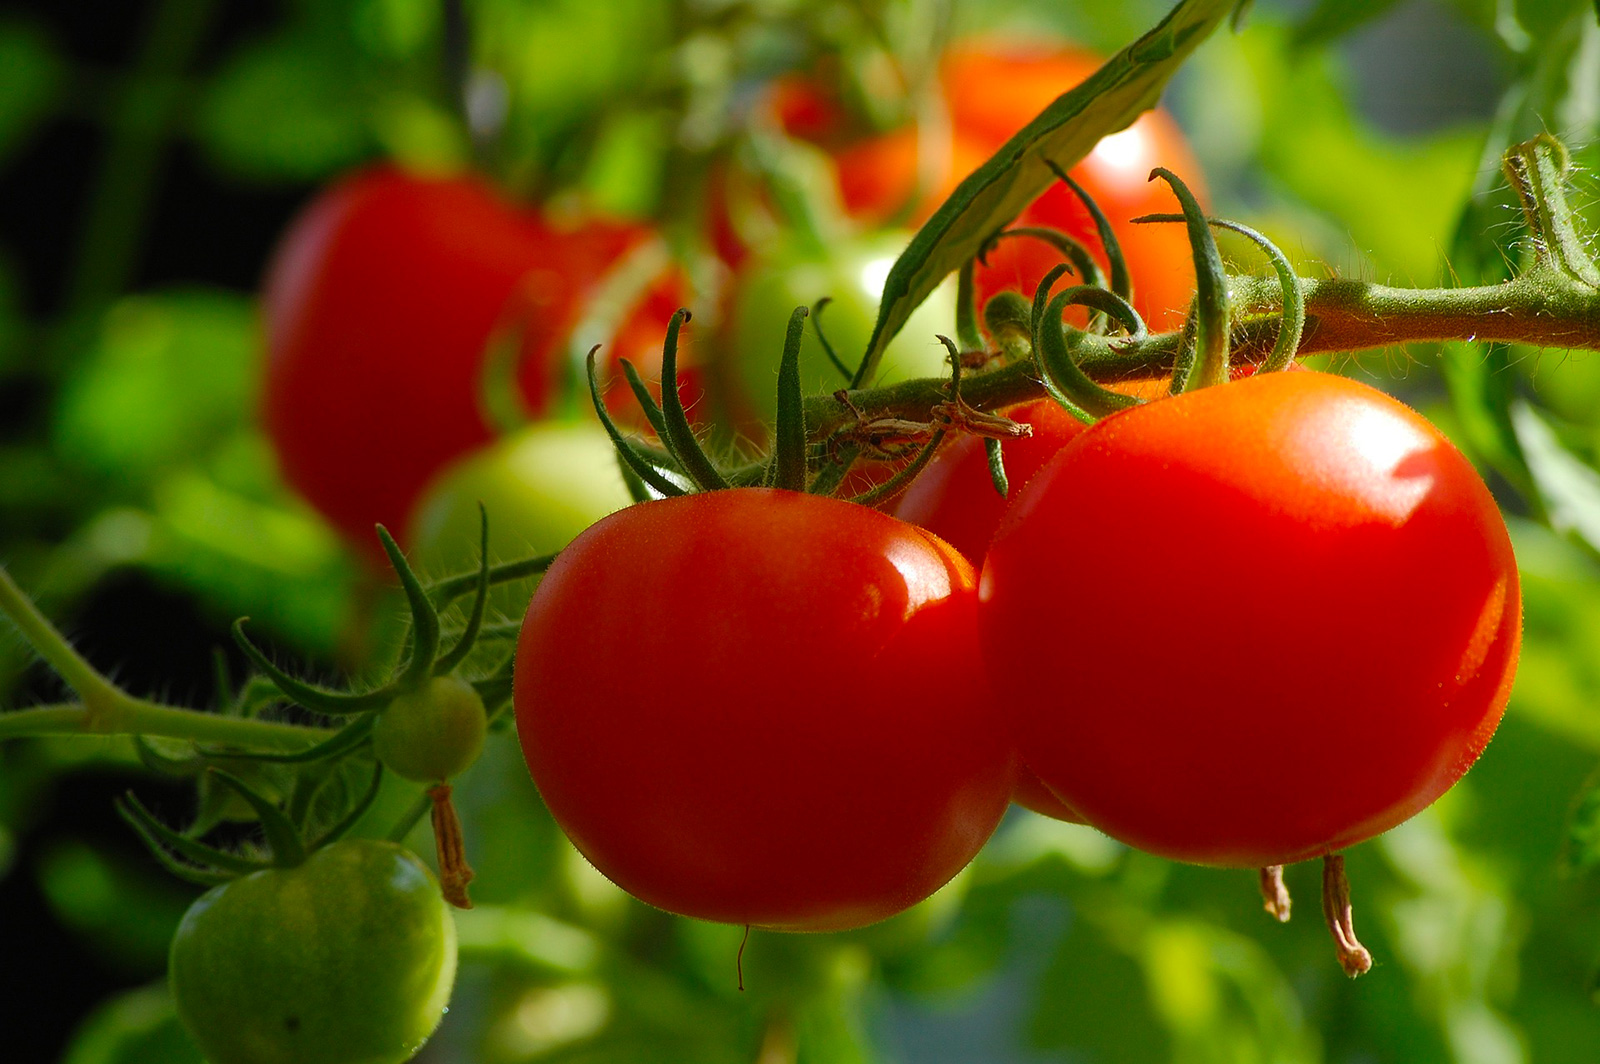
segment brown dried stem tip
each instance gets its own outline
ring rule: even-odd
[[[441,783],[426,792],[433,802],[431,821],[437,848],[437,859],[442,895],[447,902],[456,908],[469,909],[473,907],[466,888],[475,875],[465,856],[462,828],[451,798],[452,789],[448,783]]]
[[[1347,975],[1353,978],[1369,971],[1372,963],[1371,953],[1360,943],[1354,934],[1349,883],[1345,873],[1343,856],[1338,854],[1329,854],[1324,859],[1322,903],[1326,921],[1337,947],[1340,964]]]
[[[1265,911],[1280,922],[1288,922],[1291,914],[1291,898],[1282,875],[1283,869],[1281,865],[1265,866],[1259,870],[1259,883]]]

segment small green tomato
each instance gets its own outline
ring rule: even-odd
[[[754,412],[769,421],[775,416],[777,375],[789,319],[796,306],[812,307],[822,296],[832,298],[820,315],[822,331],[841,360],[853,370],[863,354],[875,324],[882,290],[893,263],[912,238],[910,232],[886,231],[864,239],[843,241],[825,252],[780,246],[740,270],[734,293],[733,344],[736,372]],[[953,334],[955,305],[953,281],[945,283],[927,297],[884,351],[873,383],[884,384],[912,378],[947,376],[946,351],[935,335]],[[800,355],[801,384],[805,395],[828,394],[850,383],[829,362],[816,336],[816,322],[807,320]]]
[[[386,768],[402,778],[418,782],[437,782],[451,778],[468,768],[480,755],[486,738],[487,720],[484,702],[472,686],[452,676],[434,677],[419,689],[396,696],[379,714],[372,733],[375,754]]]
[[[179,1017],[211,1064],[398,1064],[413,1057],[440,1022],[453,986],[457,957],[456,929],[431,872],[412,854],[396,844],[373,840],[344,840],[317,851],[296,867],[255,872],[207,891],[185,913],[170,948],[169,977]]]

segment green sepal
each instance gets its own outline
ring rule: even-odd
[[[664,497],[673,497],[688,494],[685,490],[664,476],[642,458],[630,442],[624,438],[611,418],[601,397],[596,376],[595,359],[596,345],[586,356],[586,373],[593,405],[604,429],[611,441],[619,457],[643,483]]]
[[[810,493],[820,495],[832,495],[842,483],[859,453],[860,448],[856,445],[849,445],[840,449],[833,459],[822,466],[810,486]]]
[[[812,326],[818,340],[826,356],[845,381],[852,380],[853,372],[838,355],[836,350],[826,337],[822,329],[821,315],[824,308],[832,302],[832,296],[823,296],[817,300],[812,309]]]
[[[232,773],[213,767],[209,771],[217,779],[231,788],[249,804],[259,819],[276,867],[293,867],[302,863],[307,854],[296,828],[285,813]]]
[[[376,713],[368,712],[357,717],[326,739],[301,751],[287,753],[208,748],[203,751],[209,757],[280,764],[309,764],[338,757],[359,748],[366,740],[376,720]]]
[[[1133,298],[1132,280],[1124,252],[1109,220],[1091,195],[1063,169],[1050,161],[1050,167],[1060,181],[1066,184],[1088,211],[1093,221],[1106,258],[1109,272],[1109,288],[1124,300],[1131,302]]]
[[[307,853],[312,853],[337,840],[346,834],[372,806],[380,790],[384,769],[382,763],[375,760],[371,782],[362,796],[355,802],[347,813],[334,824],[315,837],[306,847]]]
[[[1040,343],[1040,331],[1045,321],[1045,309],[1051,295],[1051,291],[1055,283],[1071,269],[1065,264],[1058,264],[1050,269],[1041,280],[1034,291],[1029,316],[1031,327],[1031,342],[1036,353]]]
[[[410,689],[420,685],[431,676],[439,645],[440,622],[437,610],[400,548],[384,526],[380,524],[375,527],[380,541],[400,581],[407,598],[412,617],[411,650],[407,666],[397,682],[402,689]]]
[[[1019,226],[1003,230],[994,237],[993,243],[997,244],[1001,239],[1027,238],[1039,240],[1048,244],[1066,259],[1072,268],[1069,272],[1075,272],[1085,284],[1105,287],[1105,277],[1088,248],[1068,234],[1049,227]]]
[[[988,469],[993,486],[1001,498],[1007,498],[1009,493],[1009,481],[1004,464],[1001,440],[989,437],[984,439]]]
[[[1229,379],[1230,311],[1225,270],[1208,222],[1197,200],[1182,180],[1163,166],[1151,170],[1150,180],[1160,178],[1168,183],[1182,206],[1192,251],[1197,287],[1192,314],[1196,323],[1194,356],[1181,380],[1175,374],[1172,384],[1173,395],[1225,382]]]
[[[781,489],[804,492],[806,484],[807,462],[807,444],[799,364],[799,357],[808,311],[803,305],[794,309],[789,320],[778,375],[777,409],[774,440],[772,485]]]
[[[520,580],[545,572],[558,556],[558,552],[497,564],[489,568],[488,581],[492,586]],[[429,594],[438,609],[444,609],[457,598],[469,592],[475,592],[479,578],[479,573],[475,570],[441,579],[429,587]]]
[[[613,449],[619,473],[628,492],[631,500],[635,504],[650,501],[652,497],[647,487],[623,457]]]
[[[991,297],[984,306],[984,319],[990,335],[998,346],[1007,363],[1025,362],[1032,359],[1032,315],[1030,301],[1015,291],[1002,291]]]
[[[666,432],[663,440],[672,456],[692,482],[702,490],[715,490],[729,487],[728,483],[701,447],[689,422],[678,392],[677,351],[681,327],[692,318],[688,309],[679,308],[670,320],[663,349],[662,372],[662,410]]]
[[[859,495],[851,497],[846,501],[869,506],[898,495],[927,465],[946,435],[946,429],[937,429],[911,462],[886,481]]]
[[[1286,368],[1297,353],[1305,324],[1304,283],[1280,248],[1259,231],[1237,222],[1212,218],[1210,224],[1242,235],[1258,245],[1271,261],[1282,290],[1282,312],[1279,332],[1269,356],[1260,364],[1258,372],[1275,372]],[[1158,222],[1187,222],[1186,216],[1181,214],[1153,214],[1131,219],[1132,223],[1140,224]]]
[[[143,735],[133,735],[132,741],[137,758],[143,766],[156,774],[174,776],[195,776],[206,767],[205,758],[197,754],[186,757],[176,757],[164,754],[156,750]]]
[[[244,634],[244,625],[250,618],[241,616],[232,627],[234,639],[248,659],[275,684],[285,698],[307,709],[330,715],[346,715],[378,709],[394,697],[397,688],[390,685],[362,694],[334,691],[298,680],[277,667]]]
[[[627,383],[637,402],[659,439],[665,440],[667,433],[666,424],[661,408],[650,393],[648,388],[629,359],[624,358],[619,360]]]
[[[213,868],[221,873],[217,879],[208,881],[207,885],[271,867],[269,863],[245,858],[202,843],[163,824],[146,809],[133,792],[129,791],[114,803],[118,815],[137,832],[147,847],[170,871],[188,878],[190,872],[208,876]],[[173,859],[174,852],[195,864],[187,865]]]
[[[1058,391],[1068,396],[1073,406],[1096,418],[1139,404],[1138,399],[1103,387],[1088,377],[1078,364],[1068,343],[1067,330],[1060,325],[1067,305],[1095,305],[1108,310],[1118,304],[1128,306],[1106,289],[1077,286],[1055,294],[1037,324],[1035,346],[1036,358],[1048,385],[1053,385],[1052,395]]]
[[[480,632],[486,611],[489,587],[489,535],[486,509],[480,500],[480,563],[477,586],[475,590],[473,604],[462,632],[449,652],[440,657],[434,662],[432,670],[434,676],[446,675],[455,669],[470,653]]]

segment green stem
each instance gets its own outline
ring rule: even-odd
[[[91,715],[112,711],[111,707],[127,697],[124,693],[73,649],[61,634],[20,589],[5,569],[0,568],[0,609],[18,628],[26,641],[67,683],[83,700],[86,712]]]
[[[328,737],[328,729],[221,715],[215,713],[167,706],[126,695],[117,690],[115,700],[93,711],[81,704],[56,704],[0,713],[0,741],[27,736],[64,735],[134,735],[278,750],[299,750]]]
[[[327,736],[327,730],[177,708],[134,697],[119,688],[83,658],[19,588],[6,570],[0,567],[0,611],[15,624],[28,644],[53,668],[82,699],[82,703],[41,706],[0,714],[0,740],[19,736],[57,734],[96,735],[143,735],[279,749],[298,749]]]
[[[1303,279],[1306,319],[1296,356],[1432,341],[1493,341],[1555,348],[1600,350],[1600,291],[1571,281],[1552,269],[1535,266],[1514,280],[1495,285],[1462,288],[1408,289],[1344,279]],[[1275,277],[1231,277],[1229,287],[1235,310],[1229,347],[1234,358],[1256,364],[1270,356],[1281,324],[1282,282]],[[1170,374],[1182,337],[1175,331],[1138,338],[1118,338],[1099,342],[1106,354],[1085,357],[1080,366],[1091,379],[1105,383]],[[926,420],[935,405],[947,399],[944,377],[913,380],[848,395],[863,417]],[[962,397],[976,409],[993,410],[1043,396],[1045,391],[1030,360],[963,378]],[[852,408],[828,395],[807,398],[805,412],[809,439],[820,440],[858,421]]]

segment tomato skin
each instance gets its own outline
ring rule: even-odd
[[[992,541],[980,582],[980,630],[992,682],[1012,714],[1021,756],[1048,787],[1095,826],[1141,849],[1191,863],[1251,867],[1288,863],[1335,851],[1392,827],[1433,802],[1469,767],[1492,735],[1508,696],[1519,648],[1521,608],[1516,564],[1499,510],[1470,463],[1420,415],[1366,385],[1316,372],[1262,375],[1129,409],[1104,420],[1063,449],[1023,490]]]
[[[435,578],[473,570],[479,565],[481,537],[479,502],[483,504],[489,523],[489,547],[491,563],[557,552],[593,522],[632,503],[610,439],[598,425],[586,422],[536,422],[452,463],[430,483],[415,507],[409,529],[412,562],[419,571]],[[531,584],[517,583],[490,587],[491,608],[514,617],[525,611]]]
[[[709,920],[787,930],[837,930],[880,921],[929,895],[968,863],[999,822],[1012,787],[1013,755],[976,655],[952,652],[975,639],[971,570],[953,549],[909,525],[852,503],[772,489],[735,489],[639,504],[597,523],[563,552],[534,593],[518,644],[514,698],[519,736],[534,780],[558,823],[596,868],[639,899],[668,911]]]
[[[811,308],[823,296],[832,298],[820,316],[821,328],[845,366],[853,370],[864,352],[875,324],[882,287],[890,267],[912,238],[910,233],[890,230],[821,250],[796,245],[771,248],[742,268],[735,285],[731,323],[732,347],[744,393],[757,417],[769,423],[775,415],[777,376],[790,317],[797,306]],[[874,382],[880,384],[947,373],[946,351],[935,336],[953,332],[955,311],[952,284],[940,286],[917,308],[882,355]],[[805,395],[828,394],[850,384],[828,360],[817,338],[815,322],[807,319],[801,350],[801,385]]]
[[[1027,402],[1006,412],[1006,417],[1031,426],[1033,435],[1003,442],[1003,456],[1009,484],[1009,496],[1002,499],[992,484],[984,439],[966,435],[945,446],[915,479],[893,511],[895,516],[934,533],[962,553],[975,566],[981,566],[990,541],[1011,499],[1055,453],[1083,431],[1084,425],[1049,398]]]
[[[373,752],[386,768],[402,778],[416,782],[437,783],[455,776],[473,764],[482,752],[487,733],[487,716],[482,699],[470,684],[453,676],[435,676],[418,688],[396,696],[378,717],[372,732]]]
[[[479,377],[486,343],[498,323],[522,325],[524,338],[519,384],[531,409],[543,410],[552,392],[552,355],[571,326],[580,293],[643,232],[633,227],[596,222],[574,232],[558,232],[533,213],[520,211],[473,177],[424,178],[386,167],[353,173],[321,193],[289,227],[269,268],[262,296],[268,352],[262,415],[286,480],[372,561],[384,558],[372,529],[375,521],[400,531],[422,486],[446,463],[492,438],[479,407]]]
[[[396,1064],[413,1056],[438,1025],[453,986],[456,964],[455,926],[431,873],[415,856],[395,844],[372,840],[347,840],[324,847],[293,868],[256,872],[207,891],[185,913],[174,938],[169,959],[169,975],[178,1015],[211,1064]]]

